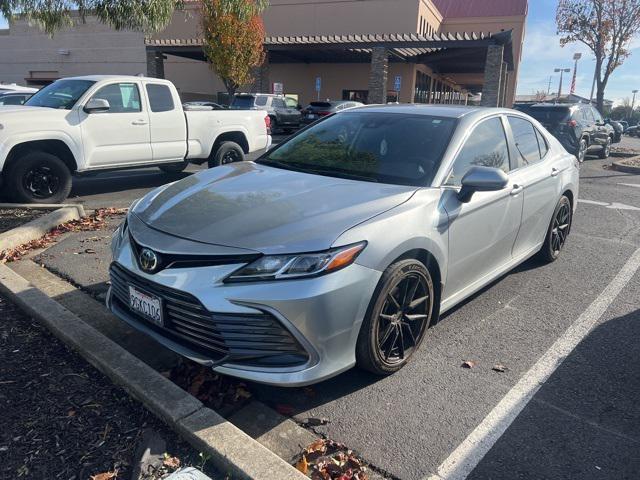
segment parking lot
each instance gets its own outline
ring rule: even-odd
[[[635,397],[640,385],[636,364],[640,349],[636,339],[640,331],[639,261],[640,233],[640,181],[637,176],[608,170],[609,162],[590,156],[581,169],[580,201],[569,242],[558,262],[544,266],[531,259],[446,315],[430,332],[418,353],[407,367],[390,377],[380,379],[355,369],[308,389],[283,389],[254,384],[249,387],[259,400],[302,421],[310,417],[327,419],[329,424],[315,427],[317,432],[352,447],[383,476],[396,479],[457,478],[634,478],[640,467],[640,408]],[[167,175],[148,170],[99,175],[76,182],[73,201],[81,201],[88,207],[124,207],[150,189],[167,181]],[[98,262],[92,266],[94,276],[86,275],[86,262],[69,262],[62,253],[80,248],[60,243],[43,262],[76,283],[106,290],[108,250],[98,250]],[[624,147],[633,148],[638,139],[625,139]],[[463,362],[472,362],[473,368],[462,368]]]

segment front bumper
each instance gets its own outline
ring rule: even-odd
[[[107,305],[115,315],[172,350],[218,372],[257,382],[283,386],[300,386],[318,382],[338,374],[355,365],[355,347],[360,327],[381,273],[357,264],[325,276],[301,280],[226,284],[221,281],[243,264],[222,265],[166,269],[150,276],[138,268],[129,237],[114,238],[114,267],[121,269],[131,277],[157,287],[153,293],[166,289],[185,293],[196,299],[215,321],[219,317],[248,318],[248,325],[257,316],[266,315],[293,338],[306,355],[302,363],[291,366],[258,365],[233,356],[213,355],[199,345],[178,339],[133,313],[117,294],[116,285],[112,286],[107,297]],[[248,329],[246,340],[255,333]]]

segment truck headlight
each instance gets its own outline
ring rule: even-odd
[[[224,282],[238,282],[294,279],[321,275],[333,272],[351,265],[366,246],[366,241],[355,244],[331,249],[323,252],[303,254],[281,255],[266,255],[245,266],[234,272],[226,278]]]

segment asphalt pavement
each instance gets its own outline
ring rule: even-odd
[[[444,316],[429,332],[421,348],[408,366],[388,378],[377,378],[355,369],[308,389],[286,389],[255,385],[249,386],[259,400],[280,410],[284,407],[300,422],[309,417],[326,417],[329,423],[315,430],[358,451],[375,468],[390,478],[414,480],[449,478],[499,479],[640,479],[640,377],[637,373],[640,326],[640,274],[634,269],[640,245],[640,177],[607,169],[609,162],[589,157],[581,169],[580,201],[569,241],[558,262],[544,266],[531,259]],[[112,177],[79,180],[74,187],[75,200],[89,206],[125,206],[153,187],[167,181],[167,175],[151,171],[135,171]],[[69,277],[75,276],[70,262],[58,261]],[[624,139],[626,148],[640,147],[640,139]],[[81,250],[82,245],[61,245],[54,247]],[[460,365],[469,360],[476,365],[468,370]],[[86,282],[101,283],[102,278],[92,278]]]

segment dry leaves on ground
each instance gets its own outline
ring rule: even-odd
[[[90,215],[78,220],[73,220],[60,225],[56,227],[40,238],[29,242],[12,249],[0,251],[0,263],[6,263],[18,260],[33,250],[45,248],[54,243],[60,235],[70,232],[93,231],[104,229],[107,225],[106,220],[109,218],[126,214],[127,209],[119,208],[105,208],[96,210]]]
[[[297,469],[314,480],[367,480],[368,476],[366,472],[366,468],[363,461],[356,456],[352,450],[347,449],[345,445],[326,439],[319,439],[304,449],[301,459],[296,464]]]
[[[463,362],[461,366],[462,368],[471,369],[475,367],[476,366],[476,362],[469,360],[467,360]]]
[[[100,473],[92,476],[89,478],[92,480],[107,480],[116,479],[117,477],[117,469],[116,471]]]

